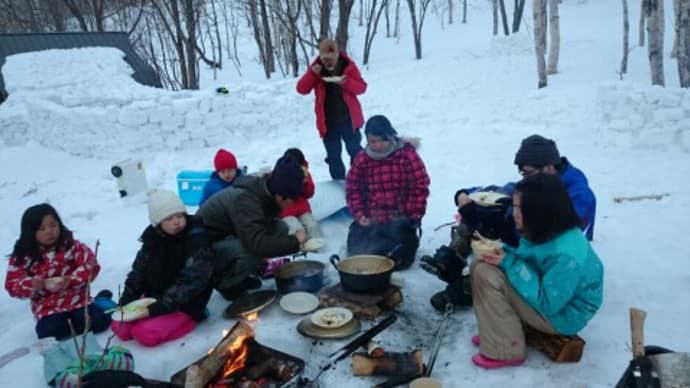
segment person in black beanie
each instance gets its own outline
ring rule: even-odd
[[[471,306],[472,300],[467,259],[471,252],[470,241],[475,230],[486,238],[498,240],[510,246],[517,246],[520,237],[515,227],[511,199],[517,183],[511,182],[501,186],[495,185],[459,189],[453,197],[462,221],[451,230],[451,244],[439,248],[434,256],[424,256],[421,260],[421,267],[448,283],[446,290],[436,293],[431,300],[432,305],[439,311],[444,311],[446,303],[452,303],[458,306]],[[561,156],[555,142],[538,134],[534,134],[523,139],[513,161],[522,177],[527,177],[539,173],[558,175],[568,192],[580,220],[580,227],[588,240],[592,240],[596,208],[596,199],[583,172],[571,164],[567,158]],[[479,204],[470,198],[470,194],[483,191],[497,192],[507,196],[492,207]]]
[[[288,227],[278,216],[281,209],[289,205],[302,194],[304,177],[304,173],[298,162],[289,156],[282,156],[276,163],[271,173],[262,176],[242,176],[237,178],[231,186],[210,197],[196,212],[203,220],[205,230],[216,254],[216,261],[214,265],[213,285],[226,299],[233,300],[243,295],[250,289],[260,288],[261,284],[260,276],[265,265],[264,259],[293,254],[305,249],[303,244],[308,239],[304,230],[297,231],[292,235],[288,235]]]

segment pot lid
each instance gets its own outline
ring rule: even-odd
[[[223,318],[232,319],[240,316],[259,311],[271,304],[276,299],[277,293],[275,290],[260,290],[240,297],[226,308],[223,314]]]
[[[360,331],[361,327],[359,319],[355,318],[351,319],[348,323],[340,327],[332,329],[321,328],[313,324],[310,315],[301,320],[297,327],[297,331],[301,334],[308,337],[318,339],[340,339],[349,337]]]

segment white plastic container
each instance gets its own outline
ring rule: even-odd
[[[131,159],[127,159],[117,163],[111,167],[111,173],[116,179],[118,190],[121,198],[132,196],[148,190],[148,186],[142,161],[139,159],[135,160]]]

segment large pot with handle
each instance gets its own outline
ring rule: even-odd
[[[284,294],[297,291],[301,291],[313,293],[319,291],[324,285],[324,278],[325,266],[322,262],[311,260],[296,260],[289,263],[283,264],[274,271],[274,276],[278,292]]]
[[[349,291],[362,293],[369,292],[381,292],[386,290],[390,285],[391,276],[395,266],[395,262],[388,257],[377,255],[357,255],[341,260],[337,254],[333,254],[329,259],[332,265],[335,267],[339,274],[342,286]]]

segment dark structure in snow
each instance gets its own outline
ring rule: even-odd
[[[162,87],[160,79],[153,69],[136,54],[129,40],[127,32],[75,32],[73,33],[28,33],[0,34],[0,104],[8,97],[2,73],[2,68],[8,56],[20,53],[53,49],[65,49],[85,47],[112,47],[120,49],[125,55],[123,59],[129,64],[134,71],[132,76],[138,83],[154,87]]]

